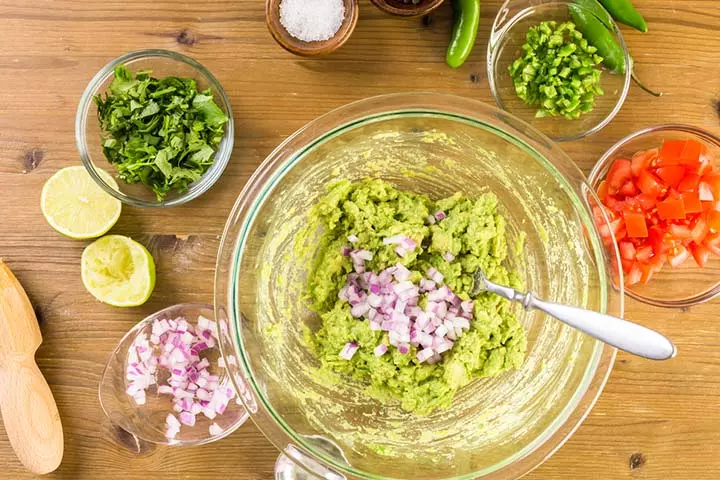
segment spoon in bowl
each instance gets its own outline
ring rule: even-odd
[[[510,287],[497,284],[488,280],[479,268],[474,275],[474,282],[471,294],[476,295],[485,291],[493,293],[514,302],[520,302],[526,310],[537,309],[557,319],[566,324],[618,349],[646,358],[656,360],[664,360],[673,358],[677,352],[676,348],[672,342],[660,333],[640,325],[622,319],[618,317],[576,307],[549,302],[539,299],[532,292],[522,293]]]

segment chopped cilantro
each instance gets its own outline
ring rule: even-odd
[[[134,75],[125,66],[121,65],[114,69],[114,79],[104,97],[100,95],[95,96],[102,135],[103,151],[109,162],[117,168],[119,178],[128,183],[142,183],[152,190],[160,201],[172,190],[183,193],[191,183],[200,179],[213,163],[216,150],[223,137],[228,118],[215,102],[210,89],[199,93],[195,80],[191,78],[167,77],[159,79],[151,76],[151,71],[139,71]]]

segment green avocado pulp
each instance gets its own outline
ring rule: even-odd
[[[324,226],[318,255],[308,277],[308,288],[312,307],[323,321],[317,333],[308,332],[306,341],[321,364],[317,376],[332,372],[350,376],[367,384],[367,394],[383,402],[399,401],[404,410],[421,415],[449,407],[458,389],[477,378],[495,376],[505,371],[519,368],[524,360],[527,342],[524,330],[506,300],[487,292],[470,297],[475,269],[481,268],[490,280],[520,288],[519,276],[502,265],[507,256],[506,220],[497,210],[498,199],[490,192],[472,199],[459,193],[435,202],[426,196],[397,189],[387,182],[372,179],[354,183],[343,180],[332,185],[311,211],[311,223]],[[400,263],[412,271],[409,280],[417,285],[432,266],[444,276],[443,282],[462,300],[473,300],[474,306],[470,326],[436,364],[420,363],[417,358],[418,349],[411,345],[409,353],[403,354],[392,345],[383,356],[376,356],[373,351],[379,343],[388,343],[388,332],[371,329],[369,320],[353,317],[350,304],[338,295],[354,268],[351,258],[343,254],[343,247],[351,247],[348,236],[358,237],[351,248],[369,250],[374,255],[365,264],[367,271],[378,272]],[[385,245],[383,239],[400,234],[417,242],[417,248],[401,257],[395,251],[395,245]],[[359,348],[349,361],[338,355],[348,343],[355,343]],[[438,211],[444,212],[447,218],[430,225],[427,217]],[[421,294],[419,306],[426,304],[426,294]]]

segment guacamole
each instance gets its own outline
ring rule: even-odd
[[[367,393],[383,402],[399,401],[403,409],[422,416],[449,406],[458,389],[476,378],[494,376],[522,365],[526,348],[526,334],[507,301],[487,292],[471,298],[474,271],[480,267],[491,280],[517,287],[521,287],[519,277],[502,265],[507,255],[506,220],[497,210],[497,197],[489,192],[472,199],[460,193],[435,201],[424,195],[399,190],[387,182],[372,179],[355,183],[340,181],[330,186],[327,193],[311,210],[311,222],[319,222],[323,229],[318,255],[308,277],[308,290],[312,306],[323,322],[318,330],[309,334],[308,343],[321,364],[320,373],[327,370],[352,377],[367,383]],[[418,315],[414,323],[420,336],[420,316],[437,307],[448,310],[462,328],[449,328],[447,336],[436,349],[426,348],[414,337],[411,342],[377,319],[383,307],[378,300],[377,311],[364,303],[357,307],[348,299],[349,291],[369,276],[373,278],[394,277],[393,283],[382,288],[400,290],[399,302]],[[378,285],[366,286],[367,292],[358,292],[364,301]],[[406,302],[403,289],[418,292]],[[438,328],[446,330],[441,319]]]

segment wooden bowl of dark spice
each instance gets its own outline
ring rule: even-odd
[[[385,12],[392,15],[411,17],[425,15],[429,13],[441,5],[444,0],[370,0],[376,7]]]
[[[355,28],[358,18],[358,0],[266,0],[266,20],[269,31],[278,44],[286,50],[300,56],[316,56],[329,54],[341,47],[350,37]]]

